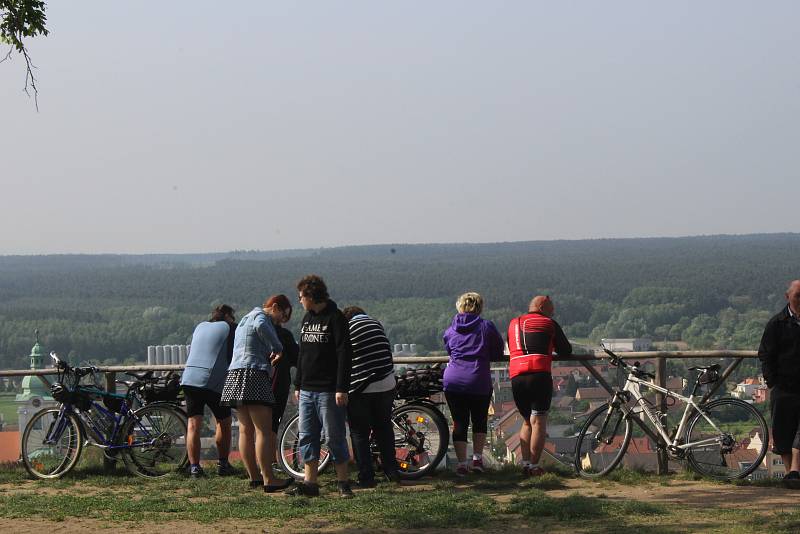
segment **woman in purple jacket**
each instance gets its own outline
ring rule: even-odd
[[[484,472],[482,454],[486,439],[488,409],[492,393],[492,386],[489,361],[502,359],[504,346],[503,339],[493,323],[480,317],[483,307],[483,298],[477,293],[469,292],[460,296],[456,303],[458,313],[444,334],[444,343],[450,359],[444,373],[444,392],[453,421],[452,439],[458,460],[456,471],[457,476],[465,476],[471,471]],[[467,434],[470,418],[473,426],[473,456],[471,464],[467,459]]]

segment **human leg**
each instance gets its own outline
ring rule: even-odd
[[[304,463],[304,482],[308,484],[316,484],[317,480],[320,449],[321,430],[322,426],[317,407],[317,397],[318,393],[301,390],[299,398],[299,446],[301,457]]]
[[[372,412],[371,417],[372,432],[381,456],[381,464],[385,475],[393,480],[399,479],[395,445],[395,439],[393,425],[391,416],[396,392],[394,388],[386,392],[376,393],[374,401],[370,404]]]
[[[348,465],[350,457],[346,436],[346,408],[336,405],[335,392],[320,392],[318,396],[318,407],[320,419],[325,430],[328,441],[328,446],[334,462],[338,482],[348,481]]]
[[[545,442],[546,434],[546,427],[547,415],[546,414],[536,414],[531,416],[531,430],[530,450],[531,456],[530,460],[532,465],[537,465],[540,459]]]
[[[255,446],[255,427],[250,415],[250,409],[252,406],[245,405],[238,408],[237,413],[239,424],[239,451],[250,481],[260,481],[264,479],[258,467]]]
[[[215,443],[217,450],[220,465],[227,465],[231,446],[231,436],[232,412],[230,407],[220,405],[221,399],[219,394],[209,391],[209,399],[207,404],[211,410],[216,422]]]
[[[262,405],[252,405],[248,406],[255,433],[255,455],[262,474],[266,486],[274,486],[279,485],[284,481],[275,479],[272,469],[272,462],[275,456],[274,445],[271,438],[272,412],[271,407]]]
[[[800,428],[798,421],[798,415],[800,411],[800,396],[782,390],[780,386],[772,387],[770,401],[773,444],[773,452],[781,456],[786,474],[800,469],[800,458],[795,462],[795,450],[800,449],[800,440],[798,440],[798,432]]]
[[[467,437],[469,422],[469,406],[468,401],[464,395],[458,393],[445,391],[445,396],[453,421],[452,438],[458,461],[462,463],[466,461]]]
[[[532,427],[530,419],[524,419],[519,432],[520,450],[523,465],[530,463],[531,457],[531,443]]]
[[[354,455],[358,469],[358,480],[360,484],[369,484],[373,482],[375,477],[370,444],[370,410],[372,399],[372,394],[355,393],[349,396],[347,408],[350,431],[350,436]]]
[[[203,415],[190,416],[188,420],[186,442],[188,458],[190,465],[199,465],[200,461],[201,442],[200,437],[200,433],[202,426]]]
[[[531,459],[531,437],[532,433],[531,418],[532,401],[529,383],[530,375],[518,375],[512,379],[512,392],[514,401],[518,411],[522,419],[522,424],[519,433],[521,461],[523,467],[527,468]]]
[[[477,455],[482,455],[486,440],[488,414],[488,410],[491,399],[491,395],[473,395],[470,404],[470,413],[473,431],[473,452]]]

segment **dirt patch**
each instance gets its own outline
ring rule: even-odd
[[[0,484],[0,492],[9,495],[25,494],[48,495],[57,495],[65,493],[73,494],[78,493],[86,496],[90,496],[108,492],[122,492],[122,488],[105,487],[81,483],[76,483],[67,487],[54,487],[34,481],[22,481],[13,483]]]
[[[563,479],[565,488],[547,491],[549,496],[562,497],[575,493],[586,496],[602,496],[612,499],[625,499],[657,503],[682,505],[703,508],[722,508],[749,509],[756,513],[774,513],[780,511],[796,511],[800,506],[800,491],[776,487],[738,486],[697,481],[669,479],[663,483],[628,485],[610,482],[604,483],[591,483],[578,479]]]

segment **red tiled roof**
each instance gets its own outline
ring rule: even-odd
[[[3,432],[0,432],[0,462],[17,462],[20,458],[20,450],[19,446],[20,442],[20,435],[19,431],[7,431]]]

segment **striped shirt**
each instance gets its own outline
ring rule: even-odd
[[[354,393],[361,392],[370,384],[384,379],[393,373],[393,365],[392,354],[389,342],[381,323],[362,313],[351,318],[349,322],[349,330],[352,349],[352,359],[351,376],[349,392]]]

